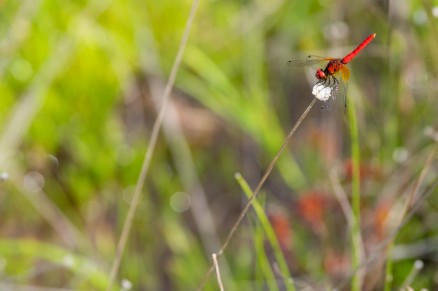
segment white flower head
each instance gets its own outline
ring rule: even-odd
[[[334,93],[335,87],[328,86],[324,84],[317,83],[313,88],[312,93],[316,98],[324,102],[328,100],[332,95]]]

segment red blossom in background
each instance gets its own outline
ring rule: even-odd
[[[315,232],[320,233],[325,229],[324,217],[329,201],[328,196],[324,193],[314,191],[316,192],[307,192],[302,194],[299,198],[297,202],[297,210],[300,217],[304,220],[311,225],[312,228]]]
[[[276,235],[279,243],[281,247],[284,250],[293,248],[292,247],[292,229],[291,227],[287,216],[281,213],[273,213],[273,212],[268,214],[269,219]]]
[[[350,260],[349,256],[346,255],[332,250],[329,250],[326,255],[324,259],[324,268],[327,273],[331,276],[338,277],[344,277],[349,274],[348,273],[350,269]]]
[[[391,203],[387,201],[382,201],[384,202],[379,203],[376,208],[374,214],[374,228],[375,234],[378,240],[380,240],[384,239],[386,235],[387,221],[389,213],[391,209]]]
[[[381,173],[380,169],[377,168],[365,163],[361,163],[359,167],[360,179],[362,180],[372,178],[377,178],[377,179],[381,177]],[[347,159],[344,163],[345,178],[348,182],[352,180],[352,174],[353,170],[352,161],[351,159]]]

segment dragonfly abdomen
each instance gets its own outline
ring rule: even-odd
[[[359,46],[341,60],[343,64],[346,64],[350,62],[358,53],[374,39],[376,35],[376,33],[369,35]]]

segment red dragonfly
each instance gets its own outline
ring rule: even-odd
[[[296,67],[306,66],[310,66],[323,63],[327,63],[324,69],[318,68],[315,74],[315,76],[318,80],[313,88],[312,93],[316,98],[324,102],[330,99],[333,103],[337,96],[343,97],[345,109],[346,107],[346,89],[347,91],[346,82],[349,80],[350,72],[346,65],[366,46],[375,38],[376,33],[374,33],[365,38],[360,45],[351,52],[342,58],[335,58],[314,56],[310,56],[305,60],[293,60],[288,62],[288,65]]]

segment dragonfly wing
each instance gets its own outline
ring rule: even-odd
[[[350,71],[347,66],[343,65],[341,68],[341,77],[344,82],[347,82],[350,76]]]
[[[334,96],[338,97],[344,101],[344,110],[346,110],[347,104],[346,96],[348,85],[348,80],[350,76],[350,70],[345,66],[341,66],[340,70],[336,73],[334,74],[333,78],[335,78],[337,82],[337,84]]]
[[[342,78],[337,78],[333,75],[330,75],[327,79],[321,80],[313,87],[312,94],[319,100],[324,102],[322,109],[326,111],[331,111],[335,103],[337,98],[343,99],[345,108],[346,108],[346,101],[347,83],[342,80]]]
[[[347,103],[346,94],[347,96],[348,83],[347,83],[342,80],[343,79],[345,78],[342,78],[340,81],[339,79],[338,92],[337,96],[338,95],[340,99],[343,99],[344,103],[344,111],[346,111],[347,107]],[[347,71],[348,73],[349,75],[349,71]]]
[[[292,60],[288,61],[288,65],[294,67],[298,67],[311,66],[316,64],[328,62],[329,61],[333,59],[331,58],[323,57],[319,56],[309,55],[306,59],[300,60]]]

